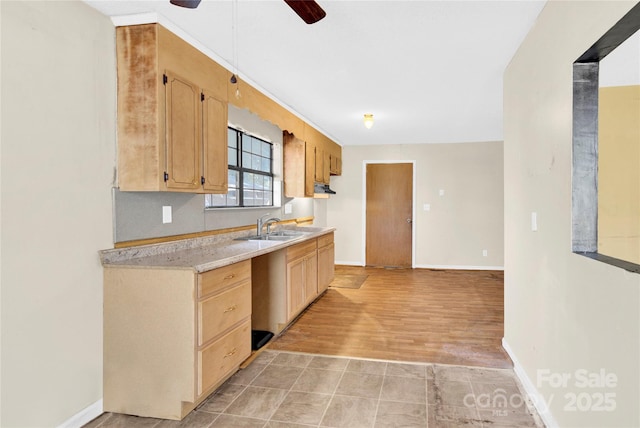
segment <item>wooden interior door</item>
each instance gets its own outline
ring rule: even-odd
[[[366,164],[366,266],[405,267],[412,267],[413,164],[409,163],[395,163],[391,164]]]

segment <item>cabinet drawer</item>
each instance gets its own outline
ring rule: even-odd
[[[203,350],[198,352],[198,396],[212,387],[231,371],[240,365],[251,353],[251,331],[250,320],[247,321],[218,340],[214,342]]]
[[[251,282],[247,280],[234,288],[201,301],[198,305],[198,325],[199,329],[198,346],[201,346],[212,338],[221,333],[241,320],[251,315]]]
[[[295,245],[287,248],[287,260],[291,261],[304,256],[315,251],[317,247],[317,239],[312,239],[312,240]]]
[[[251,278],[251,260],[247,260],[245,261],[215,269],[198,275],[198,297],[201,298],[231,285]]]
[[[318,248],[326,246],[334,242],[334,232],[321,236],[317,238],[317,244]]]

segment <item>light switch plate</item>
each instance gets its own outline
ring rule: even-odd
[[[423,206],[423,210],[426,211],[430,211],[430,204],[424,204]]]
[[[172,223],[172,207],[170,206],[163,206],[162,209],[162,214],[163,224]]]
[[[284,213],[287,214],[291,214],[292,212],[292,204],[290,203],[286,203],[284,206]]]
[[[445,191],[444,189],[440,189],[439,191],[439,195],[442,196],[444,196],[445,192]]]
[[[537,217],[537,212],[532,212],[531,215],[531,229],[532,231],[536,231],[538,230]]]

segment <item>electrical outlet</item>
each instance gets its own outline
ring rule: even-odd
[[[445,191],[444,189],[440,189],[439,192],[439,196],[444,196],[445,192]]]
[[[482,252],[483,257],[487,257],[488,255],[488,250],[484,249]]]
[[[531,229],[532,231],[536,231],[538,230],[537,217],[537,212],[532,212],[531,215]]]
[[[162,218],[163,224],[172,223],[172,207],[170,206],[163,206],[162,209]]]
[[[292,212],[292,204],[290,203],[286,203],[284,206],[284,213],[287,214],[291,214]]]

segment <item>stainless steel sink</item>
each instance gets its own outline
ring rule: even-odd
[[[270,240],[275,241],[287,241],[307,234],[307,232],[303,232],[292,230],[283,229],[285,230],[279,230],[268,234],[258,235],[252,235],[252,236],[236,238],[236,240],[255,240],[266,241]]]
[[[269,236],[294,237],[302,236],[304,235],[308,233],[309,232],[304,232],[293,230],[284,229],[282,230],[275,231],[269,234]]]
[[[294,236],[289,236],[275,235],[277,236],[272,235],[268,235],[264,234],[266,235],[256,236],[258,235],[245,237],[236,238],[236,240],[259,240],[263,241],[267,240],[278,241],[286,241],[294,238]]]

